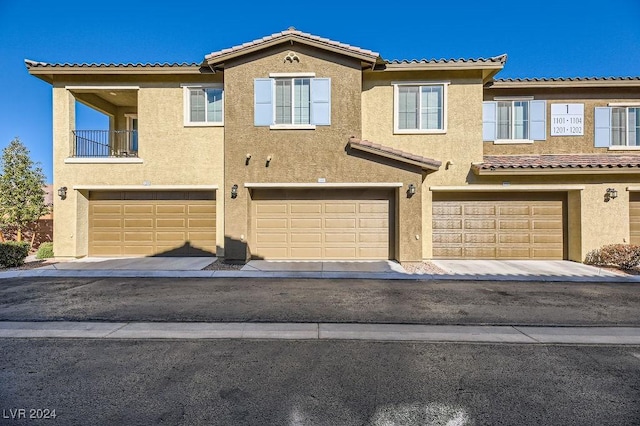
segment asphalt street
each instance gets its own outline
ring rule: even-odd
[[[0,349],[0,407],[7,416],[11,409],[55,409],[56,419],[41,421],[2,419],[4,424],[126,425],[151,424],[282,425],[422,425],[429,424],[472,425],[631,425],[640,423],[640,347],[608,348],[604,347],[343,342],[277,341],[128,341],[3,339]]]
[[[486,282],[361,280],[315,279],[243,279],[108,278],[22,278],[0,280],[0,320],[23,321],[67,320],[72,321],[161,321],[252,322],[394,323],[417,324],[570,325],[640,326],[640,283]]]

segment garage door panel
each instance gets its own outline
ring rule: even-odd
[[[491,216],[495,215],[496,211],[495,206],[488,205],[482,206],[468,205],[463,208],[464,215],[487,215]]]
[[[128,243],[135,242],[142,242],[146,243],[154,241],[154,232],[124,232],[124,241]]]
[[[145,256],[166,253],[173,255],[202,255],[202,251],[193,247],[202,247],[214,255],[216,248],[215,193],[195,191],[189,193],[176,191],[168,192],[140,191],[133,192],[103,191],[95,193],[91,191],[89,195],[89,254],[95,256],[112,256],[116,255]]]
[[[464,226],[466,229],[483,230],[496,230],[496,220],[477,220],[469,219],[464,221]]]
[[[356,228],[356,218],[349,219],[327,218],[324,224],[326,229],[333,229],[337,228],[348,229],[352,229]]]
[[[186,212],[186,205],[169,205],[161,204],[155,206],[157,215],[184,215]]]
[[[390,201],[386,199],[357,199],[376,192],[366,191],[361,193],[336,190],[301,191],[291,190],[260,190],[252,193],[252,234],[250,246],[252,254],[255,258],[278,259],[389,259],[389,241]],[[288,244],[286,251],[277,244]],[[385,195],[391,197],[392,191],[383,191]],[[275,229],[273,221],[277,220],[279,227]],[[277,234],[273,230],[283,231]]]
[[[311,204],[294,204],[290,205],[290,214],[304,214],[317,215],[321,213],[322,209],[322,205],[318,203]]]
[[[144,219],[140,218],[132,219],[125,218],[124,221],[124,227],[125,229],[130,228],[153,228],[154,226],[154,222],[153,218]]]
[[[532,238],[530,234],[524,234],[511,233],[507,234],[500,234],[497,241],[501,244],[529,244],[532,242]]]
[[[304,259],[318,259],[323,257],[322,252],[322,248],[318,246],[314,247],[291,247],[289,255],[281,256],[285,258]]]
[[[290,234],[290,242],[293,244],[299,243],[304,244],[320,244],[322,241],[322,234],[318,232],[319,233],[302,233],[294,232]]]
[[[107,228],[115,228],[120,229],[122,226],[122,220],[119,218],[114,219],[110,218],[111,219],[100,218],[94,217],[93,220],[90,220],[90,224],[96,229]]]
[[[528,230],[530,226],[530,221],[525,219],[526,220],[499,220],[499,230]]]
[[[290,229],[322,229],[322,219],[318,218],[310,218],[306,219],[296,218],[292,218],[290,221]]]
[[[102,215],[100,214],[109,215],[120,215],[122,212],[122,207],[124,206],[118,205],[92,205],[90,209],[90,214],[97,215]]]
[[[462,220],[442,220],[434,219],[433,222],[433,229],[436,230],[462,229],[463,229],[463,227]]]
[[[435,193],[433,200],[433,255],[437,258],[518,259],[563,259],[565,255],[566,220],[565,216],[566,194],[554,193],[527,193],[499,194],[495,193],[453,194]]]
[[[492,233],[464,233],[464,239],[465,243],[474,243],[478,244],[487,243],[492,243],[492,244],[496,242],[496,234]]]
[[[124,206],[124,215],[152,215],[154,211],[154,205],[132,205],[128,204]]]

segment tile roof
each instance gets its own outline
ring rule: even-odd
[[[406,161],[408,160],[412,162],[417,163],[424,168],[432,170],[438,170],[442,163],[434,159],[429,158],[413,154],[390,147],[385,146],[366,140],[361,140],[354,137],[349,137],[349,145],[354,148],[358,149],[364,148],[373,151],[377,151],[381,154],[385,154],[386,156],[390,156],[400,161]]]
[[[32,68],[43,67],[66,68],[75,68],[79,67],[84,68],[150,68],[197,67],[201,67],[201,63],[189,63],[185,62],[179,63],[170,63],[166,62],[162,63],[157,62],[153,63],[52,63],[42,62],[25,59],[24,62],[28,69]]]
[[[407,59],[400,60],[396,59],[392,60],[385,60],[385,64],[435,64],[458,63],[499,63],[503,64],[506,63],[507,58],[506,54],[496,56],[487,58],[482,57],[476,58],[448,58],[450,59],[442,58],[438,59],[434,58],[428,59],[424,59],[416,60],[418,59],[406,60]]]
[[[471,166],[475,170],[520,169],[609,169],[640,168],[640,155],[595,154],[551,154],[547,155],[493,155],[483,156],[483,163],[476,163]]]
[[[625,76],[617,77],[612,76],[608,77],[565,77],[545,78],[547,77],[539,78],[501,78],[493,80],[496,82],[593,82],[616,81],[640,81],[640,76],[635,77],[631,76]]]
[[[346,50],[356,54],[368,56],[375,58],[379,57],[379,53],[369,50],[317,36],[297,30],[293,27],[284,31],[275,33],[258,39],[228,48],[213,52],[205,56],[206,60],[211,60],[217,57],[234,53],[269,42],[278,41],[279,39],[286,40],[292,36]]]

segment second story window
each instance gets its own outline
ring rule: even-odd
[[[542,100],[521,99],[498,99],[494,101],[483,102],[483,140],[498,143],[531,143],[535,140],[546,140],[546,101]]]
[[[331,78],[315,78],[313,73],[301,73],[297,75],[284,75],[275,73],[269,78],[259,78],[254,80],[254,126],[268,126],[272,129],[315,129],[315,125],[331,125]]]
[[[292,79],[275,79],[275,124],[310,124],[310,78],[304,78],[300,79],[296,78]]]
[[[622,149],[627,148],[634,149],[640,146],[640,106],[625,106],[595,107],[595,147],[608,147],[611,149]]]
[[[445,107],[447,83],[394,83],[394,133],[444,133],[446,130],[446,111]]]
[[[223,125],[223,90],[221,86],[209,86],[189,85],[184,87],[185,95],[185,126],[192,126]]]

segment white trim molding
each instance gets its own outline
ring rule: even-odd
[[[64,162],[66,164],[141,164],[145,161],[143,159],[136,157],[71,157],[65,159]]]
[[[137,85],[106,85],[102,86],[98,85],[66,85],[64,89],[71,90],[93,90],[91,91],[98,90],[138,90],[141,88]]]
[[[523,144],[533,144],[534,142],[533,140],[527,139],[498,139],[493,142],[494,145],[498,145]]]
[[[269,73],[269,78],[286,78],[307,77],[312,78],[316,77],[316,73],[314,72],[283,72],[285,73],[279,72],[275,72],[273,73]]]
[[[183,123],[184,127],[224,127],[225,107],[224,105],[225,101],[224,86],[220,83],[181,83],[180,85],[183,89]],[[193,89],[218,89],[222,91],[221,100],[222,104],[221,121],[213,122],[206,121],[198,122],[194,122],[190,121],[190,90]],[[205,110],[206,112],[206,105]]]
[[[316,129],[316,125],[310,124],[273,124],[268,127],[272,130],[314,130]]]
[[[585,189],[585,185],[568,185],[558,184],[540,185],[518,184],[512,185],[487,184],[485,185],[474,185],[452,186],[430,186],[429,189],[433,192],[552,192],[575,191],[581,191]]]
[[[403,187],[403,182],[367,182],[327,183],[311,182],[309,183],[244,183],[244,188],[322,188],[396,188]]]
[[[120,191],[135,190],[147,190],[151,191],[168,190],[215,190],[219,189],[219,185],[75,185],[71,188],[75,190],[116,190]]]

